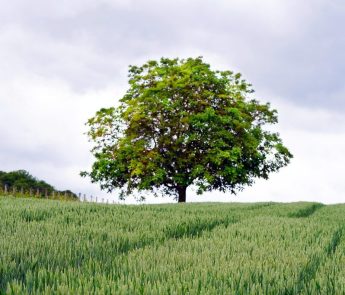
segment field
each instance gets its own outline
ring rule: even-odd
[[[150,205],[130,206],[89,204],[85,203],[0,197],[0,294],[345,294],[345,205],[326,206],[315,203],[300,203],[282,204],[276,203],[232,204],[209,203],[174,205]]]

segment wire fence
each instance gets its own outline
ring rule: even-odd
[[[5,184],[6,185],[0,186],[0,195],[6,196],[21,197],[38,198],[42,199],[61,200],[76,201],[85,202],[100,203],[111,204],[119,204],[119,202],[115,202],[115,200],[110,200],[105,198],[101,198],[96,196],[79,193],[77,195],[69,191],[59,191],[51,190],[44,188],[29,188],[19,187],[13,186],[11,187]]]

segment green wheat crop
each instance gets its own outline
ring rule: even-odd
[[[0,294],[345,294],[345,205],[326,206],[315,203],[293,203],[289,204],[269,203],[244,204],[236,203],[226,204],[214,203],[174,205],[108,205],[0,197]]]

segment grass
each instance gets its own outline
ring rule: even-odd
[[[149,205],[131,206],[109,205],[0,197],[0,294],[291,294],[345,294],[345,241],[344,237],[345,205],[326,206],[316,203],[295,203],[219,204]]]

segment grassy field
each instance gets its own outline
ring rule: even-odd
[[[324,206],[316,203],[302,203],[280,204],[275,203],[235,204],[203,203],[199,204],[122,206],[0,197],[0,294],[345,294],[345,205]]]

